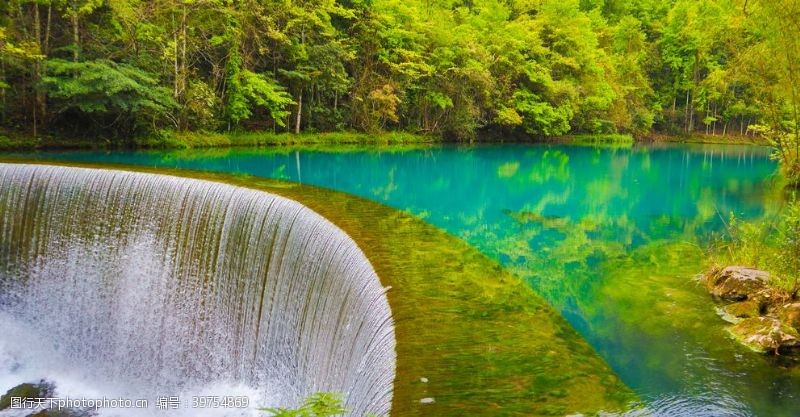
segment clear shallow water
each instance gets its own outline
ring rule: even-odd
[[[770,180],[776,165],[768,159],[769,149],[752,147],[689,146],[625,149],[596,149],[588,147],[514,145],[465,148],[452,147],[396,152],[375,151],[331,152],[270,149],[241,149],[182,152],[78,153],[38,154],[43,158],[199,169],[287,179],[344,191],[407,210],[460,237],[501,262],[533,286],[558,309],[650,407],[649,412],[659,415],[793,416],[800,414],[800,371],[735,346],[728,339],[707,295],[691,278],[705,268],[701,246],[732,212],[745,219],[769,215],[777,204]]]

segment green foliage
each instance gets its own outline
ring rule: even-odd
[[[751,126],[751,130],[760,134],[773,146],[775,150],[772,157],[780,163],[781,170],[788,184],[789,185],[796,188],[800,187],[800,154],[798,150],[798,140],[792,123],[783,122],[779,126],[761,125],[755,125]]]
[[[800,291],[800,203],[796,202],[787,207],[778,228],[778,246],[779,250],[777,257],[780,270],[784,273],[786,278],[792,282],[793,291]]]
[[[185,97],[185,108],[190,126],[200,129],[207,129],[215,127],[215,111],[219,106],[219,100],[210,86],[201,80],[190,80]]]
[[[55,113],[54,117],[62,117],[64,125],[70,125],[76,115],[84,115],[95,120],[109,120],[108,126],[114,127],[116,132],[125,136],[130,136],[141,130],[147,131],[157,126],[169,123],[176,105],[168,89],[158,86],[158,80],[148,73],[130,65],[118,63],[103,59],[81,62],[76,62],[59,59],[46,60],[47,73],[41,79],[41,90],[47,93],[51,102],[51,110]],[[78,129],[90,130],[88,126],[81,127],[74,125]]]
[[[53,101],[56,112],[65,113],[73,110],[86,114],[97,114],[109,116],[134,123],[146,123],[152,120],[162,120],[168,118],[171,111],[176,105],[168,89],[158,86],[157,80],[150,74],[132,66],[102,59],[82,62],[75,62],[58,59],[48,59],[47,64],[49,75],[42,78],[42,87]]]
[[[563,106],[555,108],[549,103],[543,100],[537,95],[525,90],[519,90],[514,95],[514,102],[517,112],[522,115],[523,125],[527,133],[534,135],[547,136],[552,136],[561,135],[566,133],[570,130],[569,122],[573,113],[569,106]]]
[[[300,407],[296,409],[276,408],[266,408],[261,410],[267,412],[273,417],[331,417],[341,415],[348,411],[344,408],[342,398],[340,394],[330,393],[316,393],[305,399]]]
[[[776,278],[776,285],[796,295],[800,288],[800,201],[793,197],[793,201],[787,204],[780,216],[773,220],[767,220],[759,222],[745,222],[731,215],[727,230],[728,236],[714,247],[713,252],[713,260],[719,264],[737,264],[767,270]]]
[[[282,132],[354,130],[364,132],[395,130],[472,140],[482,129],[539,136],[571,134],[649,134],[652,129],[668,134],[753,137],[758,125],[775,145],[789,182],[800,184],[798,129],[800,125],[800,5],[792,0],[723,1],[719,0],[497,0],[432,2],[428,0],[312,1],[258,0],[160,0],[156,3],[137,0],[81,0],[57,2],[10,0],[0,10],[0,87],[3,97],[2,126],[14,131],[64,130],[68,120],[78,126],[93,126],[97,136],[118,135],[120,120],[137,127],[124,132],[151,133],[172,124],[177,130],[248,130]],[[97,94],[109,86],[110,98]]]
[[[390,145],[397,149],[403,149],[405,145],[410,145],[414,148],[439,142],[438,138],[413,134],[404,132],[387,132],[376,134],[342,131],[338,132],[306,133],[297,134],[281,133],[277,134],[266,132],[231,132],[221,133],[205,131],[186,131],[180,132],[168,130],[160,130],[150,134],[137,137],[134,143],[137,147],[152,148],[181,149],[227,147],[258,147],[263,146],[305,149],[312,149],[334,147],[346,147],[350,145],[377,147]],[[0,141],[0,149],[12,149],[27,143],[10,143],[14,146],[5,146],[4,142]],[[37,143],[30,143],[23,147],[31,148],[36,147]],[[45,142],[39,145],[46,147],[51,143]]]
[[[284,120],[289,114],[286,108],[295,103],[289,94],[280,86],[263,74],[257,74],[247,70],[241,70],[236,73],[236,78],[229,79],[230,86],[229,95],[230,93],[228,110],[230,118],[235,124],[252,116],[252,107],[264,107],[278,126],[285,126]]]

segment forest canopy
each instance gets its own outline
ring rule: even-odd
[[[6,130],[35,135],[43,130],[67,136],[86,135],[121,138],[167,130],[366,131],[401,130],[467,140],[482,132],[552,136],[572,133],[691,134],[764,134],[783,145],[785,152],[797,154],[800,1],[792,0],[147,0],[6,0],[0,7],[0,121]]]

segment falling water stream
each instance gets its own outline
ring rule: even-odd
[[[351,238],[327,220],[297,202],[267,193],[205,181],[150,174],[0,163],[0,390],[43,377],[54,381],[58,396],[117,396],[149,399],[151,408],[158,396],[181,396],[181,410],[157,415],[256,415],[255,407],[295,405],[313,392],[344,392],[346,408],[354,415],[386,415],[391,404],[395,364],[394,326],[385,292],[370,263]],[[250,406],[244,409],[193,410],[187,395],[247,395]],[[144,415],[141,410],[101,410],[101,415]]]

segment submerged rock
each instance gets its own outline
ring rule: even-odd
[[[732,301],[743,301],[748,299],[757,298],[767,287],[770,277],[768,272],[741,266],[730,266],[722,269],[716,269],[707,274],[705,278],[707,287],[709,291],[713,296]]]
[[[733,324],[737,324],[743,319],[748,318],[759,317],[761,313],[761,303],[756,300],[747,300],[727,305],[719,309],[720,316],[726,321]]]
[[[800,347],[800,335],[796,329],[783,323],[777,319],[769,317],[756,317],[745,319],[735,325],[730,327],[729,331],[736,340],[755,351],[764,353],[773,352],[777,353],[782,349]]]

